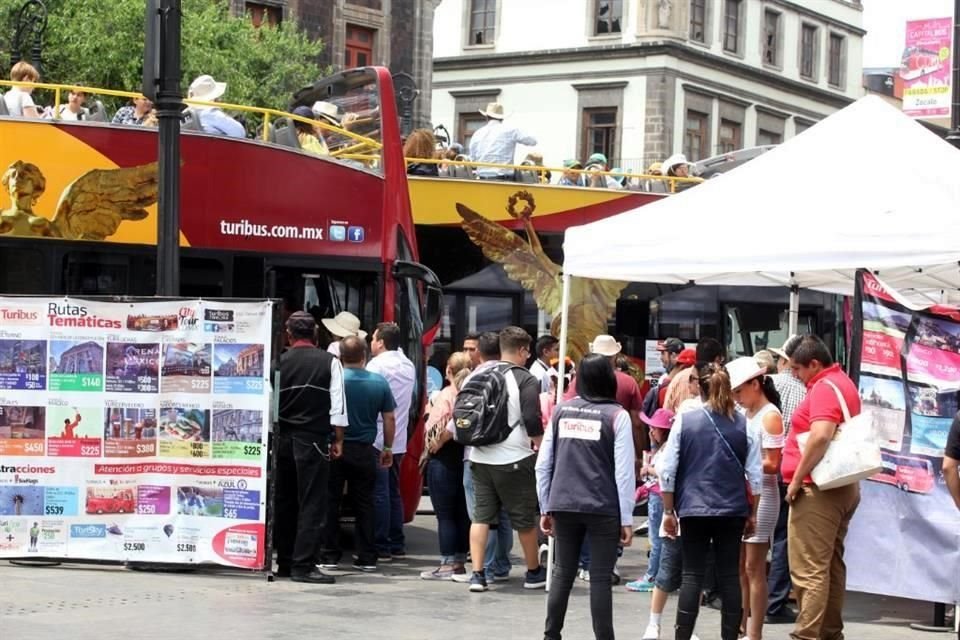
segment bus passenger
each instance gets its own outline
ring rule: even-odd
[[[112,120],[112,124],[127,125],[141,125],[145,124],[145,120],[153,108],[153,103],[148,99],[142,96],[133,99],[130,105],[122,107],[117,111]]]
[[[33,118],[41,118],[41,113],[32,98],[33,87],[27,86],[13,86],[3,97],[9,115]],[[20,61],[13,66],[10,73],[11,80],[15,82],[38,82],[40,78],[39,74],[33,66],[26,62]]]
[[[329,156],[329,150],[322,138],[317,135],[315,126],[295,119],[293,122],[302,151],[303,150],[318,156]],[[314,119],[314,113],[309,107],[303,106],[294,108],[293,115],[310,119]]]
[[[237,138],[245,138],[245,128],[235,119],[227,115],[218,107],[200,105],[195,107],[198,114],[203,132]],[[194,80],[189,87],[188,98],[194,100],[202,102],[216,102],[225,92],[227,87],[226,83],[216,82],[211,75],[201,75]]]
[[[535,138],[516,128],[504,124],[505,113],[502,103],[488,103],[486,110],[479,111],[486,119],[486,124],[474,133],[470,141],[469,155],[474,162],[509,165],[514,163],[517,144],[532,146],[538,144]],[[509,168],[489,167],[478,167],[476,172],[478,179],[512,181],[514,177],[514,170]]]
[[[433,162],[420,162],[416,160],[432,160],[435,155],[436,142],[431,129],[417,129],[408,136],[404,146],[404,156],[407,160],[407,175],[438,177],[438,164]]]
[[[60,105],[58,109],[58,115],[59,119],[67,121],[78,121],[88,119],[90,110],[83,106],[86,99],[86,93],[80,89],[76,91],[70,91],[67,104]]]

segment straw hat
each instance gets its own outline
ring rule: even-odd
[[[209,75],[201,75],[192,82],[189,88],[188,97],[199,101],[212,102],[222,96],[225,92],[227,87],[227,83],[215,81],[213,77]]]
[[[490,102],[487,106],[485,110],[479,110],[479,113],[489,118],[499,120],[503,120],[505,116],[504,108],[503,105],[497,102]]]
[[[598,335],[590,345],[590,349],[591,353],[595,353],[610,357],[619,354],[622,349],[622,345],[609,335]]]
[[[312,106],[312,111],[315,116],[326,120],[336,126],[340,126],[341,122],[340,111],[336,104],[324,101],[317,101]]]
[[[360,329],[361,324],[359,318],[353,314],[347,311],[342,311],[333,318],[326,318],[322,320],[323,324],[332,335],[342,338],[350,336],[356,336],[362,339],[366,339],[367,333]]]
[[[671,170],[680,165],[691,165],[683,153],[679,153],[671,156],[661,164],[661,171],[663,175],[668,175]]]
[[[730,379],[731,388],[734,389],[755,378],[760,377],[766,374],[766,369],[759,364],[753,357],[740,357],[726,365],[726,369]]]

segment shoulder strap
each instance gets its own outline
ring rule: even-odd
[[[824,378],[823,382],[831,387],[834,391],[841,407],[844,419],[844,422],[850,422],[851,417],[848,406],[842,393],[836,385],[831,381]]]
[[[742,462],[735,452],[727,439],[720,430],[713,417],[707,409],[706,407],[700,407],[710,421],[727,450],[733,457],[740,467],[743,473],[746,473],[744,462]]]

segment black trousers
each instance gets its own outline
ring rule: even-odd
[[[614,640],[611,582],[611,575],[617,559],[620,529],[619,516],[606,516],[568,512],[553,513],[554,533],[556,539],[553,576],[547,603],[547,611],[544,636],[545,640],[560,640],[570,595],[579,565],[580,551],[585,537],[588,533],[591,556],[590,577],[590,607],[595,640]]]
[[[775,615],[783,613],[788,604],[789,594],[792,588],[788,558],[788,551],[787,528],[789,512],[789,504],[785,501],[786,487],[781,481],[780,488],[781,503],[779,515],[775,530],[771,551],[772,560],[768,580],[768,587],[769,593],[767,615]]]
[[[325,524],[330,466],[329,459],[329,446],[326,438],[312,437],[306,434],[278,434],[277,439],[277,459],[275,505],[276,509],[275,538],[279,566],[281,570],[289,569],[293,574],[305,574],[314,570],[317,563],[321,537]]]
[[[682,519],[680,524],[683,561],[683,575],[678,604],[676,635],[676,640],[689,640],[693,632],[699,610],[701,591],[707,566],[708,552],[713,551],[718,587],[722,599],[721,621],[721,640],[738,640],[742,607],[742,596],[739,578],[740,555],[745,519],[741,517],[687,517]]]
[[[377,554],[374,542],[374,529],[375,523],[374,496],[378,463],[378,455],[372,444],[349,442],[344,442],[342,458],[333,462],[329,485],[328,507],[321,552],[321,563],[326,564],[337,564],[342,556],[339,541],[339,512],[345,486],[349,492],[355,512],[354,543],[358,564],[364,566],[377,566]]]

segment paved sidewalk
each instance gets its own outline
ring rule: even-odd
[[[268,584],[262,577],[233,574],[161,574],[133,572],[120,568],[73,565],[50,568],[17,567],[0,562],[0,640],[100,640],[121,638],[176,640],[333,639],[386,638],[397,640],[541,638],[545,603],[544,592],[522,590],[522,569],[515,565],[511,582],[493,587],[487,594],[471,594],[463,584],[420,581],[419,572],[434,565],[436,544],[435,519],[422,515],[407,529],[410,558],[383,566],[382,574],[348,574],[334,586],[310,586],[283,580]],[[909,629],[909,622],[930,622],[933,607],[922,603],[850,593],[846,615],[848,640],[918,640],[932,636]],[[650,595],[630,593],[615,586],[614,605],[617,634],[622,639],[637,640],[646,624]],[[572,640],[592,639],[586,583],[579,582],[572,595],[565,636]],[[645,563],[644,538],[635,538],[635,546],[627,550],[620,566],[628,578],[639,576]],[[703,608],[697,632],[702,640],[719,639],[719,613]],[[767,626],[765,640],[787,639],[791,628],[787,626]],[[676,600],[672,599],[665,614],[664,640],[670,638]]]

